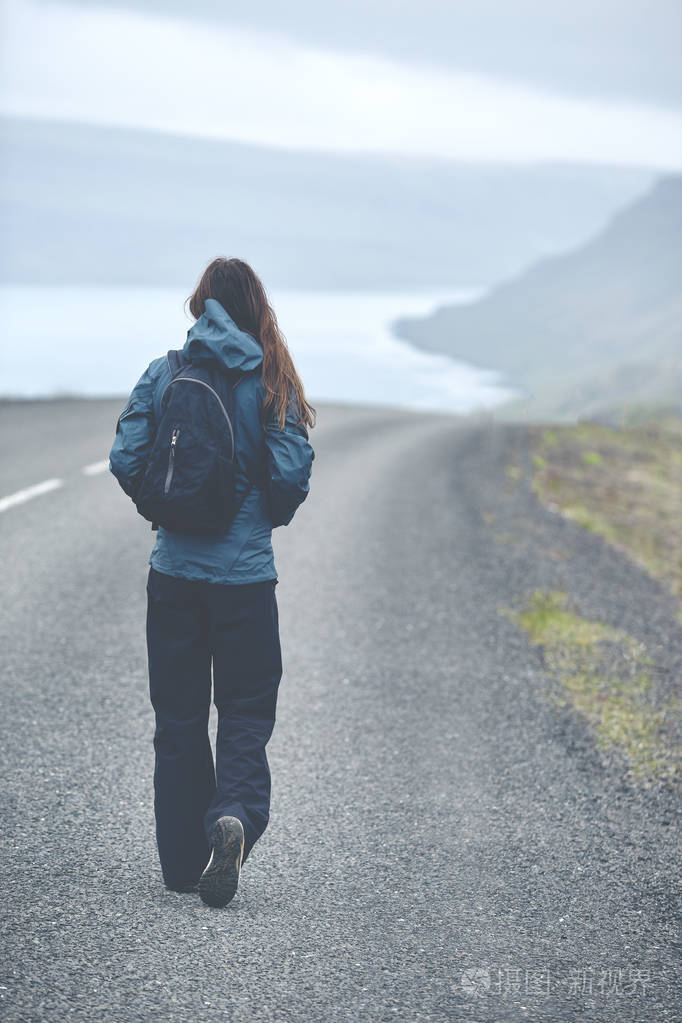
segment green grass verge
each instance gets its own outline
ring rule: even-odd
[[[532,488],[544,505],[596,533],[626,552],[649,573],[667,583],[674,594],[682,595],[682,419],[667,414],[659,419],[618,429],[587,422],[550,428],[529,425],[532,467]],[[508,478],[515,479],[519,470],[512,464],[507,471]]]
[[[605,750],[615,750],[625,758],[631,779],[678,783],[682,775],[681,752],[670,737],[681,710],[680,701],[674,698],[661,703],[656,700],[653,666],[643,644],[623,630],[581,617],[570,608],[568,595],[560,591],[535,591],[522,610],[504,608],[500,610],[525,631],[533,644],[542,647],[546,670],[558,685],[550,694],[553,701],[560,706],[569,705],[586,719],[594,732],[598,745]]]

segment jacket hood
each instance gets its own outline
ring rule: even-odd
[[[210,298],[205,301],[205,311],[188,331],[183,350],[186,355],[198,361],[217,360],[228,369],[246,372],[254,369],[263,361],[263,353],[260,345],[252,335],[238,328],[223,306],[216,300]]]

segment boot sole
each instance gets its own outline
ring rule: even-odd
[[[237,891],[244,845],[244,834],[241,822],[235,817],[221,817],[214,826],[212,836],[212,851],[210,860],[199,881],[199,894],[203,902],[209,906],[218,908],[223,907],[231,901]]]

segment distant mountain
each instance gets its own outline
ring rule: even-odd
[[[682,403],[682,175],[663,178],[643,197],[624,208],[594,240],[566,254],[542,260],[520,276],[497,287],[475,303],[465,306],[441,308],[425,319],[402,319],[393,325],[400,336],[422,347],[505,372],[508,383],[520,388],[527,396],[507,406],[508,414],[568,418],[621,408],[629,403]]]
[[[111,127],[26,119],[1,119],[0,186],[3,227],[0,245],[0,281],[45,283],[117,283],[191,286],[203,265],[215,255],[237,255],[251,261],[271,287],[332,288],[392,288],[486,285],[512,274],[540,256],[580,243],[601,227],[618,207],[646,189],[654,178],[648,170],[551,165],[523,166],[464,165],[435,160],[293,151]]]

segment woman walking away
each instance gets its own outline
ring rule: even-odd
[[[245,261],[219,258],[209,263],[188,303],[195,320],[182,349],[153,360],[141,376],[117,422],[108,468],[158,534],[148,562],[146,626],[150,695],[156,718],[154,788],[157,847],[165,886],[179,892],[197,891],[208,906],[225,906],[235,895],[242,865],[269,821],[270,772],[265,749],[272,732],[282,667],[275,588],[278,582],[271,540],[272,527],[289,524],[308,491],[314,453],[307,435],[316,420],[259,277]],[[215,763],[208,733],[211,686],[218,714]]]

